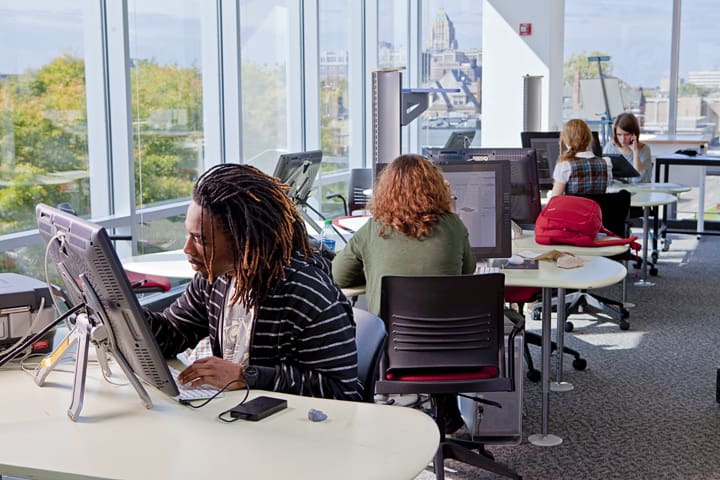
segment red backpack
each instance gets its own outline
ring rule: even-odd
[[[618,237],[603,226],[601,209],[598,203],[591,199],[569,195],[552,196],[537,218],[535,226],[535,239],[537,243],[547,245],[562,244],[586,247],[592,247],[627,244],[635,251],[641,246],[636,242],[638,236],[632,236],[628,238],[615,238],[604,240],[597,240],[599,232],[614,237]]]

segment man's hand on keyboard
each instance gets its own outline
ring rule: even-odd
[[[194,387],[206,384],[220,389],[232,380],[240,380],[231,384],[227,390],[233,390],[244,388],[246,384],[242,371],[242,366],[238,364],[213,356],[196,360],[192,365],[184,369],[178,376],[178,381],[182,384],[188,387]]]

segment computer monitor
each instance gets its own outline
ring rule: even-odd
[[[473,141],[476,131],[474,130],[462,130],[458,131],[453,131],[448,138],[443,148],[450,149],[460,149],[469,148]]]
[[[536,153],[535,149],[529,148],[470,148],[463,150],[453,151],[440,149],[430,159],[439,164],[452,164],[472,162],[505,161],[510,164],[511,202],[511,219],[521,225],[533,225],[541,209]]]
[[[73,306],[84,304],[86,312],[105,327],[108,335],[109,350],[121,366],[125,363],[131,373],[168,395],[175,396],[179,393],[164,357],[149,327],[144,314],[128,280],[105,228],[47,205],[39,204],[36,208],[36,216],[39,233],[47,248],[49,256],[56,265],[70,302]]]
[[[552,131],[550,132],[521,132],[521,140],[523,148],[534,148],[536,151],[537,166],[540,189],[544,191],[552,189],[553,177],[552,177],[556,162],[561,152],[559,143],[560,135],[560,131]],[[599,138],[598,132],[592,130],[592,151],[597,156],[602,156],[602,150]]]
[[[456,211],[468,229],[471,248],[477,259],[510,258],[512,245],[510,211],[510,163],[505,161],[486,161],[443,164],[439,166],[450,185],[456,202]]]
[[[301,205],[306,204],[308,198],[314,182],[319,172],[322,158],[322,153],[319,149],[312,151],[280,154],[279,158],[273,175],[290,186],[288,194],[296,204]]]

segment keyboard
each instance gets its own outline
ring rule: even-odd
[[[180,371],[169,365],[169,370],[175,382],[179,392],[178,396],[174,397],[177,401],[184,400],[198,400],[207,399],[214,396],[220,389],[206,385],[203,385],[195,387],[189,387],[178,382],[177,378]],[[222,397],[222,394],[218,394],[217,398]]]
[[[502,269],[499,267],[480,265],[479,264],[476,268],[475,274],[483,274],[502,273]]]

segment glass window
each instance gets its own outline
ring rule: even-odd
[[[407,59],[408,39],[408,2],[405,0],[394,0],[386,1],[378,1],[378,68],[401,67],[408,67]]]
[[[720,40],[714,27],[720,22],[720,10],[715,2],[707,0],[695,0],[682,2],[680,49],[680,77],[677,108],[678,116],[676,129],[678,134],[705,134],[711,138],[709,149],[716,153],[720,153],[720,144],[717,139],[720,133]]]
[[[427,0],[422,2],[421,87],[445,89],[449,91],[431,94],[429,107],[419,119],[421,132],[420,137],[421,144],[428,146],[444,146],[453,131],[462,130],[475,131],[472,135],[465,136],[467,145],[473,144],[478,145],[480,139],[482,44],[482,2],[463,0]]]
[[[658,132],[667,130],[667,104],[671,38],[669,33],[672,23],[672,2],[656,2],[650,3],[639,0],[612,0],[600,2],[587,2],[572,0],[565,3],[564,76],[563,119],[581,118],[587,121],[593,130],[601,131],[601,143],[610,133],[609,122],[607,109],[611,118],[624,111],[634,112],[640,122],[642,132]],[[600,71],[602,71],[607,98],[606,102],[603,93]]]
[[[323,153],[321,176],[349,170],[348,154],[350,146],[350,124],[349,77],[348,73],[351,60],[350,44],[351,40],[350,36],[352,29],[349,0],[319,0],[319,50],[320,54],[319,65],[320,97],[321,145]],[[323,203],[321,211],[331,216],[342,213],[342,205],[335,200],[326,201],[325,196],[330,193],[340,193],[346,196],[347,182],[323,183],[320,188],[319,197]]]
[[[279,155],[287,150],[287,90],[288,81],[287,77],[288,57],[290,51],[288,0],[267,0],[240,2],[241,33],[242,117],[242,134],[245,162],[255,166],[268,173],[273,173]],[[300,82],[300,78],[292,81]]]
[[[131,0],[128,5],[130,58],[130,80],[133,127],[135,190],[137,208],[189,198],[194,182],[203,169],[204,149],[201,60],[201,11],[203,4],[199,0],[165,1],[161,0],[141,1]],[[169,219],[169,223],[177,223],[177,229],[159,221],[145,223],[137,231],[138,253],[151,253],[155,251],[182,248],[185,233],[182,227],[182,219]]]
[[[7,0],[0,5],[0,235],[35,228],[35,205],[40,202],[52,205],[69,202],[80,215],[89,214],[88,150],[83,27],[84,17],[82,7],[75,1],[44,2],[40,5],[21,0]],[[21,273],[43,279],[40,247],[33,246],[0,253],[0,271]]]
[[[133,1],[129,2],[129,28],[131,67],[130,71],[136,192],[136,205],[140,208],[160,202],[189,197],[195,180],[203,167],[203,142],[201,52],[201,28],[200,11],[203,3],[196,0],[170,1]]]

